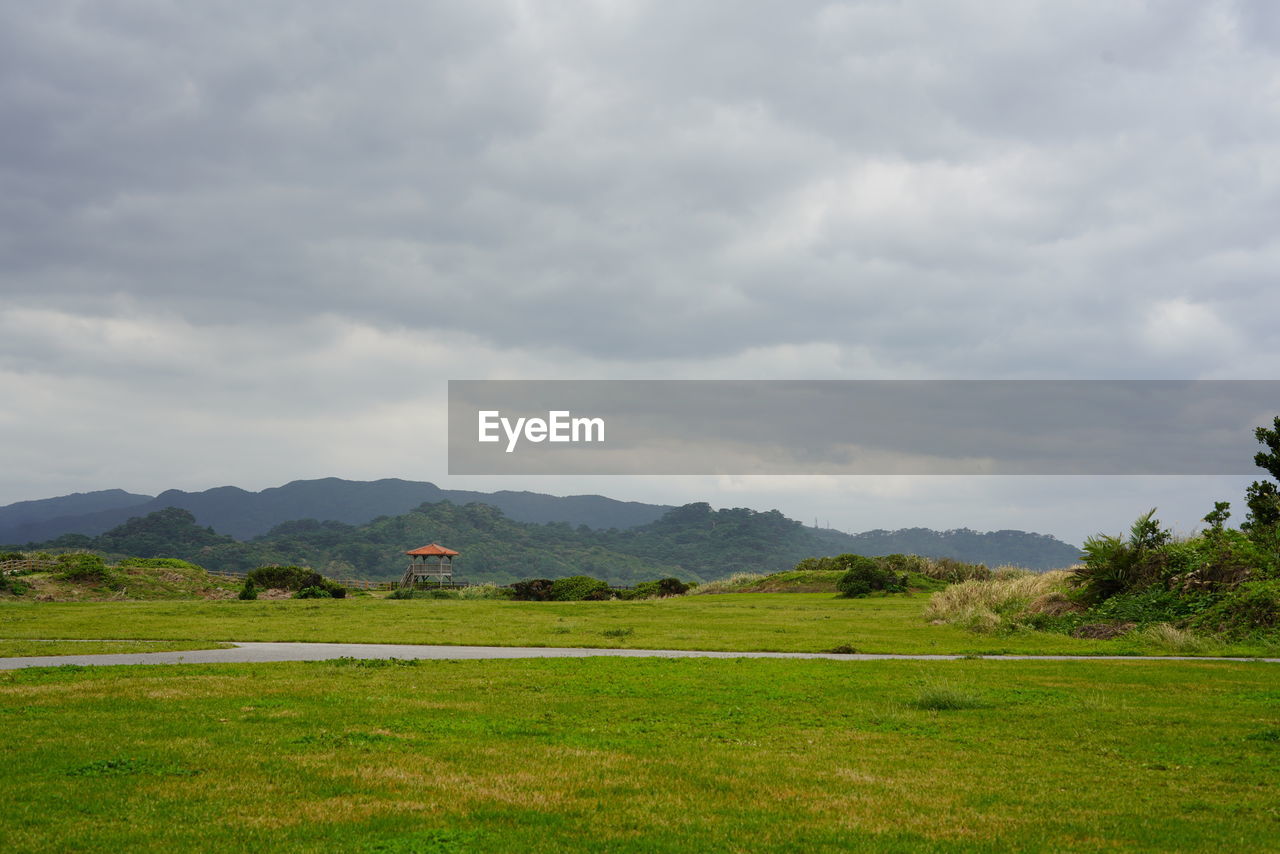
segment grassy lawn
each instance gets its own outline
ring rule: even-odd
[[[0,640],[0,658],[17,657],[91,654],[137,653],[222,648],[226,648],[231,645],[206,641],[50,641],[28,640]]]
[[[847,645],[859,651],[896,653],[1161,654],[1161,649],[1136,640],[1099,641],[1032,632],[1003,636],[978,635],[952,625],[931,626],[920,617],[927,595],[878,597],[848,600],[821,593],[755,593],[685,597],[663,600],[549,603],[478,600],[388,600],[364,596],[345,600],[129,602],[9,602],[0,604],[0,639],[142,639],[196,641],[299,641],[699,649],[741,651],[824,651]],[[1206,654],[1275,655],[1277,651],[1248,644],[1206,650]]]
[[[56,668],[0,673],[0,832],[9,851],[248,851],[385,852],[598,850],[603,851],[1280,851],[1280,812],[1274,792],[1280,765],[1280,691],[1274,666],[1254,663],[878,661],[571,660]]]

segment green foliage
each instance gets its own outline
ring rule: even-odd
[[[1272,632],[1280,628],[1280,580],[1270,579],[1243,583],[1225,595],[1211,607],[1206,609],[1194,622],[1195,627],[1232,637],[1246,637],[1262,632]]]
[[[607,583],[598,579],[583,574],[557,579],[551,585],[549,599],[556,601],[596,601],[611,598],[611,593]]]
[[[1214,602],[1213,597],[1204,594],[1187,595],[1161,588],[1149,588],[1142,591],[1118,594],[1105,600],[1082,615],[1078,615],[1077,623],[1103,621],[1132,622],[1141,625],[1182,622],[1202,612]]]
[[[128,567],[149,568],[170,568],[198,570],[202,567],[188,561],[176,558],[161,557],[157,558],[127,557],[119,561],[118,566],[122,568]]]
[[[251,580],[246,582],[238,594],[238,599],[244,601],[258,600],[258,589]]]
[[[846,597],[861,597],[877,591],[892,592],[901,592],[906,590],[906,576],[900,575],[889,569],[883,568],[875,559],[854,555],[841,555],[840,558],[848,568],[836,583],[838,591]]]
[[[319,586],[322,577],[309,567],[272,565],[259,567],[249,572],[246,581],[264,589],[273,589],[298,590],[308,586]]]
[[[1265,449],[1255,454],[1254,464],[1266,471],[1274,478],[1280,481],[1280,416],[1275,416],[1271,427],[1257,427],[1254,432],[1256,440],[1263,445]]]
[[[1146,587],[1156,580],[1162,579],[1167,561],[1160,548],[1169,542],[1170,532],[1160,527],[1154,508],[1134,521],[1127,541],[1111,535],[1096,535],[1085,540],[1083,564],[1074,571],[1073,583],[1080,588],[1082,600],[1090,604],[1095,604],[1117,594]]]
[[[471,585],[457,590],[458,598],[465,600],[504,599],[511,599],[512,595],[510,590],[490,583]]]
[[[620,591],[619,597],[625,599],[644,599],[683,595],[691,589],[689,585],[674,577],[670,577],[652,581],[642,582],[636,585],[630,590]]]
[[[328,599],[333,598],[332,594],[324,587],[316,586],[307,586],[295,592],[292,598],[297,599]]]
[[[1210,528],[1207,533],[1211,535],[1219,535],[1224,529],[1225,522],[1230,518],[1230,503],[1221,501],[1214,504],[1214,509],[1204,516],[1203,520],[1209,524]]]
[[[57,568],[53,576],[59,580],[80,584],[105,587],[109,589],[119,589],[123,584],[116,574],[110,570],[100,555],[88,553],[69,553],[56,556]]]
[[[25,594],[30,588],[28,584],[11,574],[4,574],[0,576],[0,593],[18,596]]]
[[[346,588],[336,582],[325,578],[308,567],[292,566],[262,566],[249,572],[245,581],[263,589],[280,589],[298,591],[308,588],[317,588],[324,591],[327,598],[345,598],[347,593]],[[293,598],[318,598],[296,596]]]
[[[1268,481],[1255,481],[1246,489],[1246,503],[1249,509],[1246,520],[1241,527],[1247,531],[1259,531],[1276,527],[1280,522],[1280,494],[1275,483]]]
[[[521,601],[549,601],[552,597],[552,586],[554,582],[550,579],[538,578],[515,582],[511,586],[512,598]]]

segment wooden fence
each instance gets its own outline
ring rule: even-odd
[[[56,560],[29,558],[0,561],[0,575],[27,573],[55,569],[58,565]]]

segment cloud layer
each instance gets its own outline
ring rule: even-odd
[[[441,477],[444,379],[451,378],[1271,378],[1280,368],[1280,296],[1272,285],[1280,262],[1280,14],[1270,2],[806,2],[322,3],[45,2],[0,9],[0,388],[17,406],[0,418],[5,501],[121,483],[142,489],[319,475]]]

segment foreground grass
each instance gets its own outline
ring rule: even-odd
[[[1265,664],[1125,662],[876,662],[600,659],[391,663],[360,662],[30,670],[0,674],[0,834],[11,851],[598,851],[1201,851],[1280,850],[1280,813],[1273,791],[1280,760],[1277,670]]]
[[[94,654],[137,653],[225,648],[231,644],[202,641],[80,641],[0,640],[0,658],[39,656],[52,656]]]
[[[1078,639],[1058,634],[1026,632],[1004,636],[979,635],[954,625],[931,625],[922,617],[927,595],[841,599],[828,594],[780,594],[756,593],[674,598],[665,600],[549,603],[478,600],[388,600],[369,597],[337,600],[29,603],[0,603],[0,638],[69,638],[222,641],[294,641],[697,649],[739,651],[821,651],[849,647],[861,652],[894,653],[1025,654],[1160,654],[1167,651],[1147,639],[1105,641]],[[1205,647],[1202,654],[1265,655],[1275,650],[1245,644]]]

